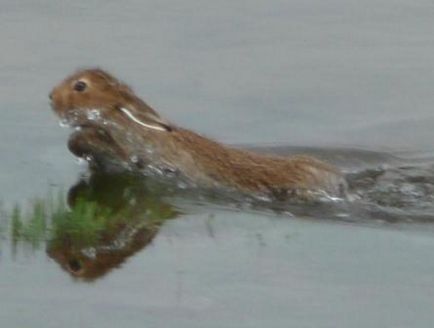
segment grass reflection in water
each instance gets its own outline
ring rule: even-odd
[[[29,211],[25,211],[17,205],[10,215],[12,249],[15,253],[19,245],[36,249],[45,244],[47,254],[61,265],[60,266],[74,277],[87,281],[91,281],[104,275],[112,269],[122,264],[125,260],[150,243],[165,220],[176,217],[178,213],[172,206],[162,201],[162,195],[153,186],[151,194],[143,180],[133,175],[125,174],[114,175],[93,174],[90,178],[81,180],[69,190],[66,204],[61,194],[57,198],[49,197],[44,200],[36,200]]]

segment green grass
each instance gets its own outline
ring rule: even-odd
[[[13,208],[11,216],[11,229],[12,239],[15,243],[20,240],[24,241],[29,244],[34,248],[39,248],[40,242],[44,240],[47,232],[47,208],[46,203],[42,200],[37,200],[33,202],[32,208],[28,214],[23,215],[23,210],[17,205]]]
[[[126,227],[157,228],[166,220],[176,217],[180,213],[163,200],[164,188],[147,185],[142,178],[129,174],[110,175],[96,174],[88,178],[77,182],[68,192],[49,193],[46,197],[41,197],[23,204],[17,204],[11,209],[5,210],[0,201],[0,240],[10,240],[12,244],[12,251],[15,252],[18,246],[29,247],[34,250],[53,245],[68,244],[78,247],[96,246],[105,240],[109,240]]]
[[[94,194],[84,194],[75,199],[72,207],[66,204],[64,195],[58,194],[56,198],[51,195],[44,199],[36,199],[26,206],[15,205],[9,214],[3,215],[9,219],[0,221],[6,224],[1,228],[0,233],[6,234],[6,226],[10,226],[10,237],[14,250],[19,245],[29,246],[35,250],[40,248],[48,242],[52,245],[56,243],[63,243],[67,240],[78,247],[85,247],[97,245],[105,236],[116,234],[116,229],[129,225],[145,225],[149,227],[158,226],[168,219],[175,217],[178,213],[170,206],[161,202],[157,197],[135,193],[130,191],[131,195],[121,202],[108,201],[103,195],[104,201],[100,201]]]

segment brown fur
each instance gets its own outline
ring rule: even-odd
[[[215,185],[228,187],[247,192],[262,192],[276,194],[286,193],[298,190],[325,191],[333,195],[341,195],[345,182],[340,172],[335,168],[314,158],[306,156],[281,157],[259,154],[226,146],[190,131],[176,126],[163,119],[148,105],[135,95],[131,89],[109,74],[97,68],[79,71],[66,79],[54,88],[50,96],[53,108],[59,116],[66,117],[71,110],[98,108],[105,119],[115,122],[133,134],[145,145],[150,145],[154,151],[152,156],[143,159],[149,163],[167,165],[177,170],[197,184],[210,186]],[[139,125],[120,111],[120,107],[127,108],[139,121],[158,127],[163,127],[166,131],[158,131]],[[111,136],[125,153],[134,153],[120,136]],[[84,80],[89,85],[85,91],[79,92],[72,88],[77,80]],[[81,120],[77,125],[86,125],[85,119]]]

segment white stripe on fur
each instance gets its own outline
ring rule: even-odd
[[[122,107],[120,107],[120,110],[129,118],[138,124],[144,126],[144,127],[160,131],[166,131],[166,129],[160,126],[147,124],[143,122],[138,119],[128,110]]]

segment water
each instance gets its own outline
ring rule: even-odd
[[[103,326],[154,327],[431,327],[433,318],[434,271],[433,205],[434,116],[432,112],[434,71],[432,58],[434,5],[428,1],[249,1],[200,2],[196,1],[132,1],[124,2],[78,1],[62,3],[5,0],[0,11],[1,69],[0,149],[2,156],[0,175],[1,213],[0,225],[0,326],[15,327]],[[280,153],[309,152],[337,164],[350,175],[356,200],[349,208],[314,208],[293,205],[288,213],[239,203],[162,190],[158,184],[138,184],[106,177],[79,179],[84,169],[65,148],[70,131],[60,128],[48,105],[48,92],[62,78],[78,67],[96,65],[108,69],[125,81],[164,116],[181,125],[228,143],[261,146],[261,150]],[[75,210],[76,220],[62,220],[27,214],[38,209],[32,202],[76,191],[90,202]],[[21,205],[24,228],[14,228],[10,212],[15,203]],[[92,210],[102,204],[111,210],[99,215],[112,221],[93,221]],[[70,231],[83,231],[78,236]]]

